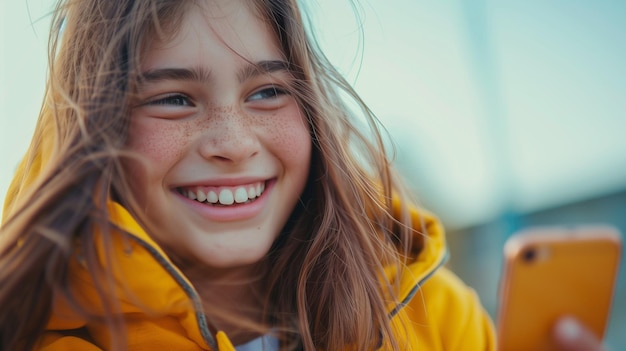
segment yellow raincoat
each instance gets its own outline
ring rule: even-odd
[[[129,350],[197,350],[230,351],[235,350],[225,333],[211,334],[201,309],[197,292],[186,278],[124,208],[113,202],[109,206],[113,223],[131,234],[113,233],[112,268],[117,293],[126,324]],[[389,313],[399,344],[403,349],[432,351],[441,350],[495,350],[493,326],[475,293],[444,267],[447,256],[443,229],[434,217],[424,212],[413,211],[412,216],[417,228],[425,228],[427,239],[422,239],[423,248],[418,250],[401,277],[395,277],[395,272],[389,271],[390,279],[397,278],[401,280],[401,304],[391,307]],[[50,351],[61,350],[70,351],[108,350],[110,341],[107,328],[101,324],[87,323],[81,315],[75,312],[63,298],[56,296],[53,303],[52,315],[35,349]],[[88,306],[96,314],[102,308],[91,278],[77,253],[70,262],[68,278],[70,289],[81,306]],[[28,168],[23,161],[8,192],[5,206],[5,216],[28,184],[32,182],[46,158],[44,145],[40,145],[33,163]],[[87,329],[89,341],[74,331]],[[100,241],[98,249],[101,253],[104,245]]]

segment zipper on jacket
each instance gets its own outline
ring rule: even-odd
[[[437,263],[423,278],[418,281],[403,300],[389,313],[389,319],[393,318],[396,314],[410,302],[421,287],[433,274],[447,262],[449,258],[449,253],[447,249],[446,249],[444,254],[442,258]]]
[[[178,269],[157,251],[154,247],[143,240],[133,235],[127,236],[133,240],[134,240],[150,253],[165,269],[183,289],[190,299],[192,300],[197,321],[200,332],[204,340],[212,350],[218,350],[217,343],[214,337],[210,331],[208,325],[203,309],[201,301],[197,292],[193,286],[184,279]]]
[[[449,253],[446,248],[444,255],[437,263],[426,275],[417,282],[407,295],[389,314],[389,319],[392,319],[403,308],[411,301],[417,292],[426,281],[440,268],[446,263],[449,257]],[[380,342],[376,348],[377,350],[381,348],[383,343],[382,338],[382,330],[380,333]]]
[[[177,268],[164,257],[153,247],[142,239],[138,238],[133,235],[128,235],[150,253],[166,270],[183,289],[193,302],[194,308],[199,329],[204,340],[213,350],[218,350],[216,341],[209,329],[199,296],[195,289],[181,275]],[[447,262],[449,258],[449,253],[446,248],[444,255],[430,271],[421,279],[417,282],[407,295],[389,314],[389,319],[393,318],[396,314],[410,302],[421,287],[433,274]]]

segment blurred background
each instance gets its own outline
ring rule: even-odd
[[[516,230],[530,226],[596,223],[610,223],[626,233],[626,4],[625,0],[530,0],[526,1],[478,0],[425,1],[417,0],[363,0],[354,7],[349,0],[306,0],[306,7],[322,48],[386,126],[395,152],[395,160],[425,207],[439,215],[448,230],[452,268],[477,291],[489,312],[495,316],[497,305],[496,296],[504,241]],[[42,97],[46,70],[46,48],[51,0],[30,0],[26,1],[3,1],[0,5],[0,147],[0,200],[4,199],[6,188],[31,136]],[[606,342],[615,350],[626,348],[626,265],[623,259]]]

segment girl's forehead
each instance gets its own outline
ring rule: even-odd
[[[272,46],[279,47],[277,39],[271,28],[261,16],[253,5],[253,1],[247,0],[211,0],[205,1],[191,2],[184,10],[177,21],[171,21],[153,32],[155,33],[147,38],[146,49],[163,49],[177,45],[186,40],[193,38],[201,43],[202,39],[211,38],[218,40],[236,52],[250,51],[255,52],[262,48],[250,44],[256,43],[271,42]],[[172,19],[165,18],[165,22]]]
[[[260,17],[250,4],[244,4],[245,0],[230,0],[228,1],[215,1],[187,6],[182,16],[174,25],[170,24],[164,31],[154,31],[158,34],[148,38],[142,59],[142,65],[144,70],[165,65],[196,65],[200,62],[210,61],[220,55],[235,54],[246,61],[272,60],[283,59],[283,54],[275,34],[267,22]]]

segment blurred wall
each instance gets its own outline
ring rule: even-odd
[[[364,0],[354,9],[347,5],[350,1],[311,0],[315,22],[320,24],[320,41],[332,60],[345,72],[388,129],[397,149],[396,161],[427,206],[439,214],[449,228],[461,228],[491,221],[504,213],[535,211],[626,189],[626,140],[623,136],[626,123],[626,1],[560,0],[539,1],[475,0],[432,1],[418,0]]]

